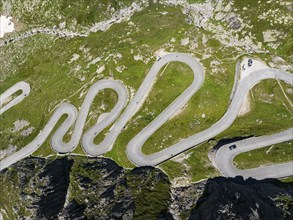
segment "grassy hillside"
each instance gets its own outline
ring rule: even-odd
[[[235,67],[237,60],[245,55],[258,57],[276,68],[293,65],[291,44],[286,37],[279,36],[280,45],[274,50],[271,43],[263,43],[266,53],[251,51],[242,45],[233,45],[222,40],[228,36],[221,34],[231,32],[235,35],[239,32],[244,33],[250,24],[254,26],[249,31],[255,35],[254,43],[263,42],[262,32],[270,28],[289,33],[292,23],[284,24],[266,24],[260,27],[256,25],[255,16],[249,16],[252,9],[254,13],[261,14],[270,9],[262,3],[256,7],[252,1],[244,5],[239,1],[234,1],[231,11],[237,13],[246,25],[242,31],[230,29],[226,21],[216,21],[212,15],[209,21],[210,27],[220,29],[216,32],[212,29],[195,26],[188,21],[189,15],[183,13],[183,6],[154,3],[144,5],[142,10],[133,14],[129,20],[114,24],[106,31],[91,32],[87,37],[63,38],[44,34],[40,34],[0,47],[0,94],[18,81],[27,81],[32,87],[31,94],[22,102],[0,116],[0,132],[1,151],[15,145],[18,150],[33,140],[41,131],[58,105],[63,102],[69,102],[78,108],[81,106],[88,88],[99,79],[112,78],[122,81],[132,96],[138,88],[156,59],[156,55],[161,51],[187,53],[198,59],[205,68],[205,80],[201,89],[193,96],[184,109],[155,132],[142,148],[144,153],[151,154],[167,147],[181,139],[208,128],[223,116],[229,104],[229,100],[234,81]],[[251,91],[252,102],[250,112],[236,120],[230,128],[212,140],[184,153],[187,157],[182,159],[175,158],[160,165],[172,179],[184,176],[190,181],[196,181],[219,174],[210,163],[207,152],[222,138],[270,134],[292,127],[293,120],[292,116],[293,112],[278,83],[274,80],[266,80],[255,86]],[[108,19],[113,15],[110,6],[116,10],[129,6],[132,1],[110,1],[58,0],[54,4],[49,1],[23,1],[10,1],[12,7],[8,7],[7,3],[2,5],[2,13],[9,12],[16,18],[16,23],[24,25],[22,30],[29,30],[33,27],[52,27],[66,21],[65,29],[76,31],[86,31],[97,22]],[[125,167],[134,167],[125,154],[127,143],[192,83],[193,76],[188,66],[175,62],[169,64],[162,69],[157,81],[142,108],[128,123],[125,130],[120,134],[112,150],[105,155]],[[94,126],[100,114],[111,111],[117,100],[117,95],[112,90],[105,90],[97,95],[91,108],[84,131]],[[50,147],[50,136],[34,155],[45,156],[56,154]],[[18,131],[12,131],[17,120],[29,121],[29,125]],[[265,163],[282,161],[282,154],[288,150],[276,152],[278,160],[265,159]],[[292,100],[291,87],[282,83],[286,94]],[[109,128],[106,128],[96,139],[96,144],[103,139]],[[33,127],[32,133],[26,137],[20,133],[29,127]],[[248,160],[253,160],[264,155],[251,153]],[[85,154],[79,145],[73,153]],[[280,10],[290,17],[286,7],[280,6]],[[240,159],[236,162],[245,164],[248,159]],[[64,139],[68,140],[71,136],[69,132]],[[282,148],[291,149],[286,143]],[[22,31],[10,35],[21,35]],[[247,10],[239,10],[244,7],[250,8]],[[64,116],[56,127],[64,120]],[[224,0],[223,7],[228,3]],[[238,34],[241,39],[244,35]]]

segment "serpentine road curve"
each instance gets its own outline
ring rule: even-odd
[[[194,77],[192,84],[166,109],[161,113],[158,120],[155,122],[161,125],[166,121],[188,102],[194,93],[196,93],[203,83],[204,79],[204,73],[203,69],[201,65],[197,60],[190,56],[186,54],[180,53],[173,53],[164,56],[156,61],[143,81],[141,85],[132,99],[120,117],[117,121],[112,127],[109,133],[105,138],[103,142],[99,146],[99,153],[102,154],[107,151],[111,150],[114,143],[120,133],[134,114],[140,109],[152,88],[152,87],[156,80],[156,77],[162,67],[167,63],[176,61],[184,63],[188,65],[193,71]],[[88,132],[90,133],[84,135],[83,142],[84,147],[90,143],[93,147],[92,141],[93,137],[92,132]],[[140,166],[141,165],[156,165],[154,164],[150,164],[136,163],[136,159],[132,161]],[[140,155],[132,155],[135,157]],[[132,160],[134,158],[128,157]]]
[[[153,121],[133,138],[129,143],[127,147],[127,154],[130,160],[136,164],[140,166],[147,165],[156,165],[165,161],[178,154],[202,143],[214,137],[230,127],[231,124],[233,123],[237,116],[246,94],[251,88],[259,82],[265,79],[276,79],[281,80],[293,86],[293,75],[289,73],[282,71],[274,69],[267,68],[255,71],[241,80],[233,98],[226,112],[222,118],[217,122],[209,128],[203,131],[184,139],[177,143],[163,150],[158,152],[151,155],[146,155],[142,153],[142,147],[146,140],[159,128],[158,123],[162,124],[162,123],[166,122],[159,121],[163,112]]]
[[[76,108],[70,104],[62,103],[56,110],[41,133],[29,144],[17,152],[6,158],[0,161],[0,170],[5,168],[32,153],[40,147],[49,135],[62,115],[67,114],[67,118],[53,136],[51,142],[52,148],[58,152],[64,153],[71,152],[78,145],[89,110],[91,104],[94,98],[99,91],[106,88],[110,88],[116,91],[118,95],[118,101],[115,106],[107,117],[87,131],[83,136],[81,142],[83,148],[85,152],[93,156],[100,155],[112,149],[113,144],[127,123],[135,113],[139,110],[156,80],[156,77],[162,67],[169,62],[176,61],[182,62],[190,66],[194,74],[194,79],[190,86],[169,105],[161,114],[142,130],[128,143],[126,153],[129,159],[138,166],[149,165],[154,166],[206,141],[214,137],[225,130],[233,123],[237,116],[246,94],[255,84],[265,79],[279,79],[293,86],[293,75],[283,71],[268,68],[256,71],[247,76],[241,80],[225,115],[216,123],[209,128],[205,130],[180,141],[172,146],[151,155],[143,155],[141,149],[146,140],[160,127],[167,121],[181,108],[186,104],[189,100],[200,88],[204,80],[204,72],[202,67],[199,62],[187,54],[177,53],[173,53],[165,56],[156,61],[145,78],[135,95],[127,106],[128,94],[122,83],[112,80],[101,80],[91,86],[78,115]],[[240,171],[235,168],[232,163],[233,155],[227,153],[226,147],[218,151],[216,158],[218,168],[227,176],[236,175],[252,176],[258,178],[287,176],[293,172],[291,163],[275,165],[274,172],[271,172],[271,167],[263,167],[255,169],[252,171]],[[237,153],[243,152],[248,149],[251,150],[261,146],[273,144],[277,141],[288,140],[293,139],[292,134],[292,128],[284,132],[275,135],[281,138],[278,139],[267,136],[256,138],[250,148],[237,148]],[[4,108],[5,111],[22,100],[24,94],[28,94],[27,86],[18,83],[1,95],[1,100],[7,99],[7,97],[17,90],[24,90],[22,96],[18,97],[9,103]],[[100,144],[95,145],[93,140],[104,128],[112,124],[118,118],[104,139]],[[75,125],[71,140],[67,144],[62,141],[63,137],[75,121]],[[280,168],[287,172],[279,172]],[[119,116],[123,109],[125,108],[120,117]],[[243,146],[248,143],[243,142]],[[4,112],[1,108],[1,114]]]
[[[255,137],[250,138],[228,144],[221,147],[216,153],[215,157],[215,161],[216,165],[222,174],[225,176],[233,177],[237,175],[241,175],[245,178],[252,177],[256,179],[271,178],[278,178],[292,176],[293,174],[293,162],[284,163],[272,165],[265,166],[257,168],[244,170],[237,169],[233,164],[234,157],[241,153],[246,152],[257,149],[291,140],[293,139],[293,128],[289,129],[279,133],[267,136]],[[230,148],[228,147],[235,145],[236,148]]]
[[[17,83],[13,86],[4,92],[0,97],[0,115],[15,105],[16,105],[22,101],[23,99],[29,95],[31,89],[29,84],[25,82],[21,82]],[[17,92],[21,90],[22,92],[21,94],[14,98],[11,97]],[[13,99],[11,101],[10,98],[12,98]]]
[[[101,130],[113,123],[119,115],[126,104],[128,99],[128,93],[126,89],[123,84],[117,81],[111,80],[100,80],[92,85],[89,90],[81,107],[79,114],[74,106],[68,103],[62,103],[55,111],[44,128],[36,138],[30,143],[15,153],[3,159],[0,163],[0,171],[6,168],[12,164],[28,156],[38,149],[45,141],[54,128],[60,118],[64,115],[68,116],[66,119],[57,130],[53,136],[51,142],[52,148],[56,151],[60,153],[67,153],[73,151],[77,145],[78,145],[89,110],[90,107],[97,93],[104,89],[109,88],[114,90],[118,95],[118,101],[112,110],[100,123],[98,127],[94,127],[95,131]],[[71,140],[69,142],[65,143],[62,141],[63,137],[69,129],[74,123],[75,121],[75,125]],[[20,84],[16,84],[8,90],[12,91],[16,91],[20,89]],[[9,103],[8,103],[9,107],[13,106]],[[2,94],[1,99],[2,101]]]

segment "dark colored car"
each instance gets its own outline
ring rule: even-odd
[[[229,149],[232,150],[236,148],[236,147],[235,143],[234,145],[229,146]]]
[[[249,59],[248,62],[248,67],[251,67],[252,65],[252,59]]]

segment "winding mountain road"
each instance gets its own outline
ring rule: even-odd
[[[229,177],[233,177],[239,175],[243,176],[245,178],[252,177],[256,179],[271,178],[278,178],[292,176],[293,174],[293,162],[264,166],[256,168],[244,170],[237,169],[233,164],[233,160],[238,154],[249,151],[280,143],[291,140],[293,139],[293,128],[289,129],[279,133],[267,136],[255,137],[250,138],[228,144],[221,147],[216,153],[215,157],[215,161],[216,165],[220,171],[223,175]],[[237,147],[233,149],[229,147],[234,145]]]
[[[21,102],[23,99],[29,95],[31,89],[29,84],[25,82],[21,82],[17,83],[4,92],[0,97],[0,115],[2,114],[9,109],[14,106]],[[22,91],[22,93],[16,97],[13,97],[14,94],[18,92],[18,91]]]
[[[274,69],[270,69],[268,68],[266,69],[259,70],[252,73],[241,80],[233,98],[226,112],[222,118],[217,122],[209,128],[203,131],[184,139],[177,143],[163,150],[158,152],[151,155],[146,155],[142,153],[142,147],[146,140],[160,127],[159,124],[162,124],[167,121],[166,118],[162,119],[163,112],[153,121],[133,138],[129,143],[127,147],[127,154],[130,160],[136,164],[140,166],[147,165],[156,165],[170,158],[202,143],[214,137],[230,127],[231,124],[233,123],[237,116],[246,94],[251,88],[259,82],[265,79],[276,79],[281,80],[293,86],[293,75],[289,73]]]
[[[185,105],[192,96],[201,86],[204,80],[204,72],[202,67],[198,61],[192,57],[186,54],[180,53],[175,53],[166,55],[155,62],[136,93],[120,117],[117,121],[112,127],[109,133],[105,138],[103,142],[99,146],[99,154],[102,154],[112,149],[112,147],[116,139],[128,122],[140,108],[143,104],[156,80],[157,75],[163,66],[170,62],[178,61],[187,64],[192,70],[194,74],[194,78],[192,83],[171,105],[160,114],[160,118],[156,120],[157,126],[162,125],[166,121],[182,107]],[[89,137],[90,133],[85,135],[82,142],[84,147],[89,143],[87,142],[92,142],[93,136]],[[155,165],[153,164],[142,164],[138,163],[134,160],[137,165]]]
[[[104,89],[108,88],[112,89],[117,92],[118,97],[118,101],[110,113],[100,122],[99,126],[94,126],[93,130],[96,132],[103,129],[108,126],[112,124],[119,115],[126,104],[128,99],[128,93],[126,89],[123,84],[117,81],[111,80],[100,80],[91,86],[81,107],[79,114],[74,106],[68,103],[63,103],[55,110],[53,114],[44,128],[36,138],[30,143],[15,153],[7,157],[0,161],[0,170],[6,168],[12,164],[28,156],[38,149],[45,141],[49,135],[52,131],[59,120],[63,115],[67,115],[66,119],[57,130],[53,136],[51,142],[52,148],[56,151],[60,153],[67,153],[73,151],[78,144],[82,134],[84,125],[91,105],[97,93]],[[71,139],[68,143],[63,142],[63,138],[66,133],[69,129],[74,123],[75,121],[75,125]],[[12,87],[9,90],[15,91],[21,88],[22,84],[17,84]],[[2,94],[1,99],[2,101]]]
[[[265,79],[274,79],[281,80],[293,86],[293,75],[283,71],[268,68],[259,70],[252,73],[241,80],[235,90],[235,93],[226,112],[222,118],[209,128],[182,140],[175,144],[165,149],[151,155],[146,155],[142,153],[142,146],[152,134],[173,116],[178,110],[184,106],[195,93],[199,90],[203,83],[204,79],[204,71],[199,62],[187,54],[179,53],[174,53],[164,56],[156,61],[145,78],[135,95],[127,106],[128,96],[127,90],[122,83],[112,80],[100,80],[90,88],[78,114],[75,107],[69,104],[62,103],[56,110],[41,133],[31,143],[12,155],[0,161],[0,170],[31,154],[41,146],[52,131],[54,127],[62,115],[67,114],[67,118],[58,129],[53,136],[51,141],[52,147],[55,151],[63,153],[71,152],[78,144],[82,135],[84,125],[92,102],[97,93],[103,89],[110,88],[116,91],[118,95],[118,101],[108,116],[95,125],[84,134],[81,141],[82,147],[87,154],[94,156],[100,155],[112,149],[113,144],[127,123],[141,107],[156,81],[157,75],[163,66],[170,62],[176,61],[185,63],[192,69],[194,76],[193,83],[181,94],[158,116],[147,126],[138,133],[127,145],[126,153],[129,159],[138,166],[150,165],[154,166],[173,157],[214,137],[225,130],[233,123],[237,116],[245,96],[254,85]],[[272,177],[282,177],[292,173],[292,163],[274,165],[273,172],[271,167],[266,167],[258,168],[253,170],[239,171],[233,166],[232,159],[237,154],[232,154],[224,148],[219,150],[216,156],[217,165],[224,175],[230,176],[235,175],[253,176],[257,178]],[[249,144],[249,148],[240,147],[232,153],[238,153],[264,146],[281,142],[287,140],[293,139],[292,134],[292,128],[284,132],[275,135],[280,138],[265,136],[253,139],[252,142],[246,142],[236,143],[240,146]],[[17,89],[25,91],[22,93],[27,95],[27,85],[23,84],[16,84],[12,90],[8,90],[1,96],[1,100],[7,100],[10,94]],[[99,145],[94,144],[94,139],[104,128],[113,124],[103,141]],[[63,137],[75,122],[75,125],[71,140],[66,143],[62,141]],[[20,102],[24,97],[20,96],[17,101],[13,100],[5,106],[5,111],[14,105]],[[117,118],[117,122],[113,123]]]

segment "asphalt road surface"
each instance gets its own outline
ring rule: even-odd
[[[55,111],[44,128],[34,140],[30,143],[15,153],[7,157],[0,161],[0,170],[1,170],[22,159],[28,156],[38,149],[45,141],[56,125],[60,118],[64,115],[68,116],[55,133],[52,138],[51,143],[53,149],[60,153],[67,153],[73,151],[78,144],[83,131],[83,129],[89,110],[90,106],[98,92],[106,88],[110,88],[116,91],[118,95],[118,101],[113,109],[100,123],[98,127],[96,125],[91,129],[96,131],[96,130],[105,128],[115,121],[115,120],[119,115],[126,104],[128,99],[128,94],[126,89],[123,84],[117,81],[111,80],[100,80],[91,86],[81,107],[79,114],[78,114],[76,109],[73,105],[66,103],[62,103]],[[62,141],[64,135],[74,123],[76,121],[71,140],[66,143]],[[16,84],[8,90],[11,91],[16,91],[23,88],[23,84]],[[1,99],[2,101],[2,94]]]
[[[140,108],[151,90],[162,67],[170,62],[177,61],[185,63],[192,69],[194,76],[193,83],[180,95],[158,116],[147,126],[143,129],[128,143],[126,152],[129,159],[138,166],[150,165],[154,166],[204,142],[214,137],[225,130],[233,123],[237,116],[246,94],[255,84],[265,79],[279,79],[293,86],[293,75],[283,71],[268,68],[256,71],[252,73],[240,81],[228,108],[224,116],[216,123],[209,128],[205,130],[180,141],[172,146],[151,155],[144,155],[141,150],[142,146],[151,135],[183,107],[189,100],[200,88],[204,80],[204,72],[202,67],[199,62],[187,54],[177,53],[173,53],[165,56],[156,61],[145,78],[135,95],[127,106],[128,94],[122,83],[112,80],[100,80],[90,88],[78,114],[75,107],[67,103],[62,103],[55,111],[45,127],[35,139],[29,144],[17,152],[6,158],[0,161],[0,170],[5,168],[23,158],[28,156],[40,147],[49,135],[60,118],[64,114],[69,115],[52,137],[51,143],[54,150],[61,153],[67,153],[73,151],[78,144],[81,138],[88,113],[93,100],[97,93],[103,89],[110,88],[116,91],[118,95],[118,101],[110,113],[100,122],[87,131],[82,138],[81,144],[85,152],[90,155],[95,156],[103,154],[111,149],[115,141],[127,123]],[[243,173],[244,175],[258,177],[266,176],[265,173],[275,173],[276,178],[282,175],[287,176],[292,170],[292,163],[275,165],[275,171],[271,172],[271,167],[265,167],[261,169],[251,171],[247,170],[248,173]],[[10,91],[10,89],[1,95],[1,100],[7,100],[10,95],[18,90],[23,90],[22,95],[11,101],[7,104],[1,112],[2,113],[21,101],[29,91],[24,83],[14,85]],[[218,165],[225,175],[234,175],[236,171],[232,164],[229,152],[226,156],[226,161]],[[113,124],[104,140],[98,145],[94,144],[94,139],[104,128]],[[261,137],[254,142],[254,149],[265,144],[267,145],[274,144],[275,138]],[[75,124],[71,140],[66,143],[62,141],[63,137],[74,123]],[[292,139],[292,129],[287,132],[276,134],[280,136],[280,141],[286,139]],[[287,170],[282,173],[279,169]],[[120,114],[124,108],[123,114]],[[118,117],[118,121],[114,122]]]
[[[22,101],[23,99],[29,95],[31,89],[29,84],[25,82],[20,82],[18,83],[17,83],[4,92],[0,97],[0,115],[15,105],[16,105]],[[16,97],[13,97],[14,94],[21,90],[22,92],[22,93]]]
[[[192,96],[201,86],[204,80],[204,72],[202,67],[199,62],[192,57],[186,54],[180,53],[174,53],[166,55],[155,62],[136,93],[120,117],[117,121],[112,127],[109,133],[105,138],[103,142],[100,144],[104,148],[98,153],[102,154],[107,151],[111,150],[114,143],[120,133],[134,114],[140,109],[152,88],[156,80],[157,75],[164,65],[170,62],[177,61],[187,64],[192,70],[194,74],[194,78],[192,84],[167,108],[163,112],[155,122],[157,127],[159,127],[173,115],[182,107],[185,105]],[[86,142],[87,136],[86,134],[83,139],[83,147]],[[153,132],[150,129],[149,132]],[[137,165],[141,165],[138,162]]]
[[[233,123],[237,116],[246,94],[254,85],[261,81],[265,79],[276,79],[281,80],[293,86],[293,75],[289,73],[274,69],[270,69],[268,68],[266,69],[259,70],[252,73],[240,81],[240,82],[232,100],[226,112],[222,118],[217,122],[209,128],[205,130],[180,141],[177,143],[165,149],[151,155],[147,155],[143,154],[141,149],[146,140],[164,123],[167,121],[167,117],[164,117],[165,111],[164,111],[153,121],[134,137],[129,143],[127,147],[127,154],[130,160],[139,166],[148,165],[156,165],[164,161],[169,159],[174,156],[181,153],[206,141],[214,137],[230,127],[231,124]]]
[[[268,146],[291,140],[293,139],[293,128],[284,131],[273,135],[257,137],[254,137],[231,143],[223,146],[216,152],[215,159],[215,163],[218,168],[223,175],[228,177],[232,177],[240,175],[246,178],[251,177],[256,179],[273,178],[287,177],[293,175],[293,162],[264,166],[258,168],[243,170],[238,169],[233,165],[233,161],[234,157],[241,153],[250,151],[256,149],[262,148]],[[237,148],[228,148],[234,145]]]

